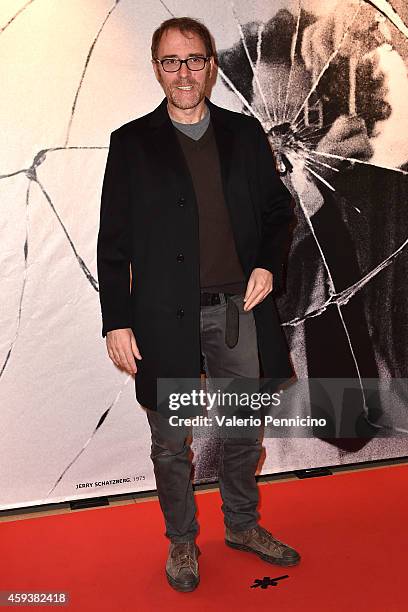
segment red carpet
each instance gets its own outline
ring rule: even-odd
[[[397,466],[297,481],[260,486],[262,523],[279,538],[297,548],[302,554],[301,565],[291,568],[281,568],[265,563],[254,555],[230,549],[223,542],[223,526],[218,492],[197,495],[201,528],[198,543],[202,553],[200,557],[201,583],[194,593],[176,593],[167,584],[164,567],[168,546],[158,503],[150,502],[2,523],[0,590],[64,590],[70,592],[71,604],[63,609],[78,612],[168,611],[199,610],[258,610],[337,612],[396,612],[407,610],[408,495],[406,486],[408,466]],[[289,577],[266,589],[250,588],[256,578],[285,576]],[[13,609],[34,610],[32,606],[18,606]]]

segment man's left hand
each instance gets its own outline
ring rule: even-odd
[[[254,306],[261,302],[273,289],[273,274],[268,270],[261,268],[254,268],[248,281],[246,292],[244,298],[244,310],[247,311],[251,310]]]

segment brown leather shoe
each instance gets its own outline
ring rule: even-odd
[[[200,578],[197,558],[200,552],[194,541],[183,543],[171,542],[166,567],[166,573],[169,584],[177,591],[186,592],[192,591],[198,586]]]
[[[226,527],[225,539],[225,543],[229,546],[233,548],[254,553],[267,562],[283,566],[292,566],[298,564],[301,558],[298,552],[284,543],[274,538],[270,532],[259,525],[249,530],[241,532],[234,532]]]

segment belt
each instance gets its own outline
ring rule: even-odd
[[[215,293],[201,292],[201,298],[200,302],[201,306],[205,306],[221,304],[221,296],[225,295],[226,309],[225,342],[229,348],[234,348],[238,342],[239,334],[239,311],[237,306],[234,301],[230,297],[235,294],[227,293]]]

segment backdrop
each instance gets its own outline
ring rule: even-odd
[[[286,293],[276,299],[297,375],[300,379],[341,377],[359,380],[362,393],[366,377],[393,383],[393,404],[383,401],[377,414],[367,415],[377,427],[366,440],[341,441],[299,438],[265,439],[266,454],[261,470],[266,473],[408,455],[405,386],[408,339],[406,312],[408,219],[406,212],[408,156],[407,6],[405,0],[380,1],[292,0],[180,1],[82,0],[2,0],[0,7],[0,42],[2,139],[0,149],[1,271],[0,373],[1,431],[0,505],[1,509],[155,488],[146,418],[135,399],[134,380],[111,364],[102,337],[96,266],[96,246],[101,188],[110,132],[127,121],[151,111],[164,96],[152,73],[149,50],[152,32],[165,18],[188,15],[202,19],[215,37],[219,58],[219,73],[211,98],[218,105],[259,117],[271,141],[283,179],[295,197],[297,221],[289,256]],[[194,441],[196,482],[215,479],[218,449],[215,441],[200,435]]]

